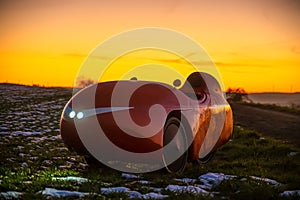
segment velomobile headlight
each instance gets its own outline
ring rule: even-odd
[[[71,111],[69,114],[69,116],[72,120],[76,115],[76,112],[75,111]]]
[[[83,119],[84,117],[84,113],[82,112],[78,112],[77,115],[77,119]]]

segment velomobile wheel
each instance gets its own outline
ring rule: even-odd
[[[186,131],[183,125],[179,119],[175,117],[170,117],[167,121],[164,128],[164,134],[163,141],[164,149],[164,153],[163,157],[166,168],[168,172],[173,173],[181,173],[185,168],[187,162],[188,154],[187,142],[186,135]],[[166,152],[166,147],[168,144],[168,152]],[[171,161],[175,159],[173,158],[178,158],[173,162]]]

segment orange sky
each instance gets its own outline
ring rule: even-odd
[[[176,30],[191,37],[204,47],[218,67],[226,87],[243,87],[249,92],[263,92],[267,91],[288,92],[300,91],[300,4],[298,0],[232,0],[222,1],[186,0],[138,0],[128,1],[114,0],[110,1],[48,0],[39,1],[28,0],[0,2],[0,82],[5,82],[25,84],[38,84],[48,86],[72,86],[77,73],[86,56],[100,43],[111,36],[130,29],[153,26]]]

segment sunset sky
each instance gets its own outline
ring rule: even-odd
[[[37,84],[47,86],[72,86],[75,78],[81,65],[90,52],[103,41],[114,35],[131,29],[147,27],[161,27],[175,30],[194,39],[205,49],[217,66],[223,79],[225,87],[242,87],[248,92],[300,92],[300,2],[296,0],[230,0],[226,1],[182,0],[125,0],[97,1],[88,0],[84,1],[76,0],[20,0],[0,1],[0,82],[4,82],[24,84]]]

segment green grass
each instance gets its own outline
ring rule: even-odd
[[[121,177],[121,173],[110,169],[101,169],[89,168],[83,165],[84,161],[82,157],[76,155],[68,151],[64,146],[62,140],[46,140],[36,145],[32,145],[32,141],[33,137],[1,135],[2,143],[0,146],[0,151],[7,153],[1,155],[0,178],[1,182],[0,187],[0,191],[19,191],[25,193],[22,198],[46,198],[37,192],[48,187],[59,189],[71,190],[94,193],[100,193],[100,187],[106,187],[107,182],[112,186],[121,186],[128,187],[143,193],[151,192],[150,187],[156,187],[164,188],[170,184],[180,184],[173,179],[182,177],[197,178],[204,173],[211,172],[218,172],[236,175],[237,179],[224,181],[218,186],[211,190],[217,193],[213,197],[200,195],[196,196],[189,193],[184,193],[178,194],[168,191],[163,191],[162,194],[168,194],[170,199],[192,199],[200,197],[207,199],[218,199],[223,196],[235,199],[280,199],[279,193],[285,190],[293,190],[300,189],[300,154],[289,156],[290,152],[299,152],[299,149],[269,138],[262,138],[260,134],[245,129],[236,124],[232,140],[218,151],[213,159],[210,163],[203,165],[189,165],[183,174],[177,175],[160,172],[156,172],[145,174],[140,174],[141,178],[152,182],[148,185],[144,185]],[[85,183],[80,183],[69,181],[63,181],[53,180],[52,177],[62,177],[65,176],[77,176],[89,178],[89,181]],[[264,177],[276,180],[284,185],[281,186],[273,186],[261,181],[254,181],[248,177],[253,176]],[[111,198],[128,198],[126,194],[122,193],[114,193],[105,196]],[[90,198],[103,198],[91,194]],[[21,166],[25,161],[28,166]],[[23,157],[19,156],[21,152],[25,155]],[[20,145],[24,148],[15,148]],[[245,177],[244,181],[240,180]]]

